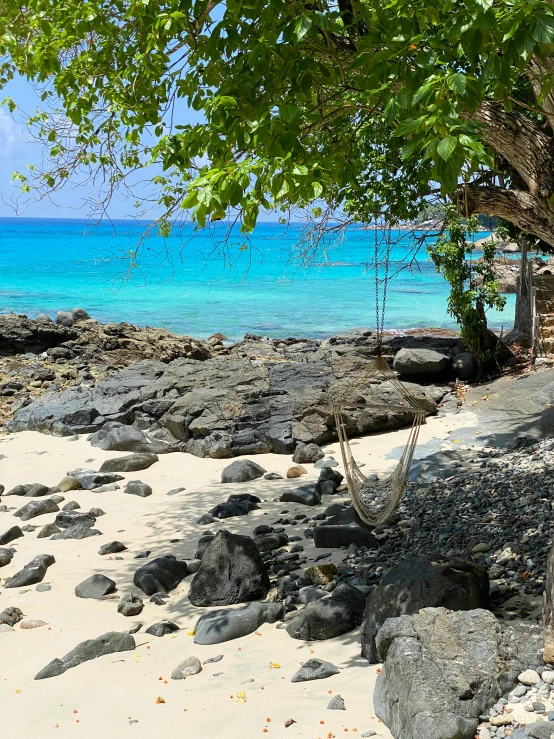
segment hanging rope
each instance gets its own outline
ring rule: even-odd
[[[357,381],[356,388],[379,373],[385,381],[390,382],[400,397],[398,405],[350,402],[345,398],[338,399],[332,406],[345,472],[346,480],[354,508],[362,520],[369,525],[375,526],[383,524],[390,518],[402,496],[406,486],[421,426],[427,413],[417,400],[398,379],[381,354],[384,331],[385,314],[391,245],[391,230],[389,224],[384,232],[386,242],[384,260],[383,297],[380,306],[380,278],[379,239],[375,228],[375,242],[374,265],[375,272],[377,357]],[[343,411],[346,407],[373,408],[413,414],[413,420],[408,439],[396,468],[385,480],[369,481],[361,471],[353,455],[348,439]],[[349,395],[353,391],[350,386]]]

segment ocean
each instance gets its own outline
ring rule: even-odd
[[[374,268],[372,264],[376,239],[382,244],[385,234],[351,227],[340,240],[328,241],[310,253],[310,244],[302,240],[303,226],[261,222],[247,241],[233,228],[228,240],[229,225],[219,222],[207,232],[196,232],[191,224],[176,228],[168,239],[152,235],[144,240],[135,267],[131,255],[148,224],[144,222],[116,221],[92,225],[76,219],[0,218],[0,313],[23,313],[33,317],[44,311],[54,318],[56,311],[82,307],[100,321],[127,321],[142,326],[158,326],[203,339],[218,331],[235,341],[248,332],[276,337],[305,337],[322,338],[361,326],[375,327],[376,321]],[[387,288],[385,329],[399,329],[434,327],[457,328],[447,311],[448,286],[422,248],[417,263],[405,269],[415,242],[410,232],[392,231],[390,237],[390,277]],[[516,296],[510,295],[503,313],[488,312],[490,327],[511,329]]]

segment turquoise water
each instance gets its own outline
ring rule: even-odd
[[[235,340],[250,332],[272,336],[323,337],[359,326],[375,326],[375,286],[372,266],[375,232],[351,228],[340,242],[319,249],[308,267],[303,268],[293,258],[302,235],[301,227],[262,223],[256,229],[245,249],[239,250],[244,241],[235,230],[225,251],[223,247],[228,226],[217,224],[211,233],[195,233],[191,225],[182,227],[166,240],[153,236],[145,240],[137,268],[130,268],[129,255],[147,224],[128,221],[105,222],[89,228],[84,220],[60,219],[0,218],[0,313],[15,312],[34,316],[43,311],[54,317],[56,310],[82,306],[101,321],[129,321],[138,325],[163,326],[174,331],[204,338],[218,331]],[[448,287],[422,249],[417,267],[399,272],[388,283],[385,328],[457,327],[446,311]],[[414,244],[412,235],[392,231],[391,275],[399,270]],[[491,327],[512,327],[515,297],[510,296],[503,314],[489,313]]]

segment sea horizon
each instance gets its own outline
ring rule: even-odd
[[[249,333],[280,337],[324,338],[362,326],[375,329],[375,286],[373,262],[376,239],[383,253],[385,232],[349,227],[339,243],[326,242],[302,261],[299,257],[304,225],[298,222],[285,225],[270,221],[260,222],[251,236],[244,238],[234,228],[227,239],[229,223],[219,222],[206,231],[196,231],[191,223],[178,228],[167,238],[148,236],[134,267],[132,254],[150,220],[116,219],[93,225],[91,219],[67,217],[49,218],[0,216],[0,314],[15,313],[36,317],[41,312],[55,318],[55,312],[81,306],[102,323],[125,321],[141,326],[156,326],[203,339],[218,331],[234,341]],[[455,322],[447,313],[448,286],[423,249],[412,270],[401,269],[422,232],[394,229],[391,233],[390,274],[387,289],[385,328],[393,331],[428,328],[458,329]],[[490,328],[509,330],[513,321],[515,296],[509,294],[504,312],[488,312]]]

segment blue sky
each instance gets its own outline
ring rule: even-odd
[[[27,171],[27,164],[37,164],[41,159],[42,154],[40,145],[30,141],[24,126],[18,125],[6,109],[0,109],[0,217],[8,217],[18,215],[9,204],[12,198],[18,195],[19,186],[12,183],[12,172],[17,171]],[[88,215],[88,206],[82,202],[89,190],[70,182],[65,188],[50,199],[32,203],[20,214],[28,217],[83,218]],[[9,95],[27,115],[40,106],[40,101],[32,87],[26,80],[20,78],[10,82],[0,93],[0,100]],[[127,201],[122,193],[113,198],[109,212],[111,218],[126,218],[134,215],[133,200]],[[179,124],[197,122],[201,119],[198,113],[188,109],[184,101],[178,101],[176,108]]]

